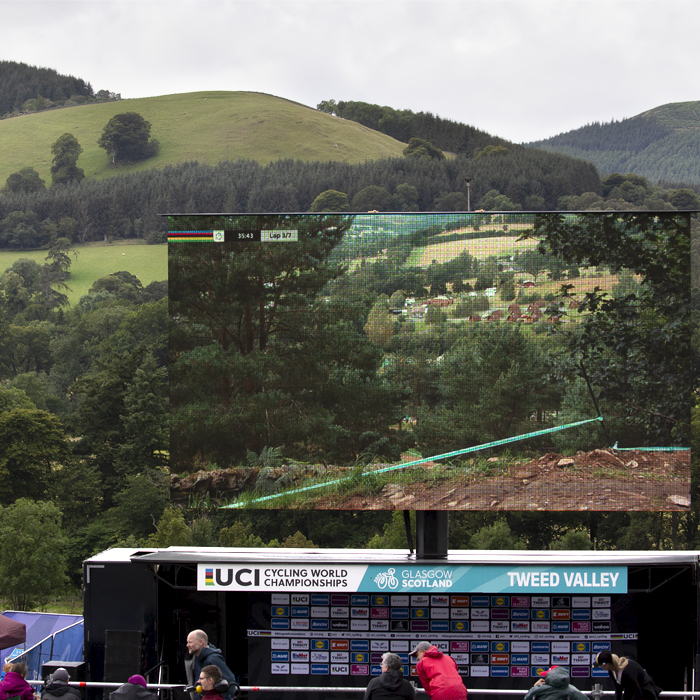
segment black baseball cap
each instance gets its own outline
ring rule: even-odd
[[[598,653],[594,666],[601,666],[605,664],[609,664],[613,663],[612,653],[608,650],[605,650]]]

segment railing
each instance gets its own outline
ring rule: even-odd
[[[27,682],[37,681],[41,682],[41,670],[43,663],[56,659],[65,661],[73,649],[78,647],[82,650],[84,640],[83,621],[80,620],[71,625],[50,635],[13,659],[14,663],[24,662],[28,668]]]
[[[318,693],[322,692],[329,693],[364,693],[366,687],[318,687],[296,686],[240,686],[239,691],[244,692],[297,692]],[[512,695],[523,697],[527,690],[492,689],[468,688],[468,694],[493,695]],[[120,688],[125,683],[105,682],[69,682],[68,685],[78,688]],[[607,696],[613,696],[616,692],[603,690],[601,684],[595,684],[593,689],[589,691],[578,689],[582,692],[595,700]],[[690,691],[664,691],[659,695],[664,698],[677,697],[700,698],[700,692]],[[184,684],[148,684],[147,689],[155,691],[160,690],[185,689]],[[44,681],[31,680],[27,683],[34,685],[42,685]],[[415,688],[416,693],[423,694],[426,692],[421,688]]]

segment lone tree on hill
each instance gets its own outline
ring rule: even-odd
[[[119,161],[132,161],[146,159],[156,154],[158,149],[158,141],[150,138],[151,124],[139,114],[134,112],[128,112],[113,116],[105,127],[97,144],[111,154],[113,165]]]
[[[54,155],[53,164],[51,168],[52,180],[52,184],[54,185],[83,180],[85,176],[83,170],[77,166],[77,161],[83,150],[76,138],[71,133],[65,133],[54,142],[51,150]]]

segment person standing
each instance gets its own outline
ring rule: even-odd
[[[203,667],[210,665],[218,666],[223,678],[231,685],[238,685],[235,675],[227,665],[220,649],[209,644],[207,634],[202,630],[194,630],[188,634],[186,644],[190,657],[185,659],[185,667],[188,686],[196,686]],[[198,694],[194,690],[190,693],[192,700],[197,700]]]
[[[381,664],[382,674],[371,680],[365,691],[364,700],[415,700],[415,693],[413,687],[403,676],[400,657],[392,653],[386,653],[382,655]]]
[[[596,664],[607,671],[612,679],[615,687],[616,700],[658,700],[658,696],[662,692],[647,672],[637,661],[623,657],[619,657],[607,650],[599,653],[596,658]]]
[[[426,642],[419,642],[409,656],[415,656],[417,660],[417,672],[423,688],[432,700],[467,700],[467,690],[458,671],[456,663],[453,658],[442,653],[436,646]]]
[[[554,666],[547,671],[543,678],[540,678],[525,696],[524,700],[587,700],[587,696],[572,685],[570,683],[570,678],[568,672],[562,667],[558,666]]]
[[[80,700],[81,694],[77,688],[68,685],[70,678],[68,671],[63,668],[57,668],[51,676],[50,683],[46,683],[41,692],[41,700]]]

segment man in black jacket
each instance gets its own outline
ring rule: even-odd
[[[382,657],[382,674],[369,682],[364,695],[364,700],[415,700],[415,692],[411,684],[403,678],[401,661],[398,655],[391,653],[385,653]]]
[[[68,671],[63,668],[57,668],[53,673],[51,679],[46,684],[41,692],[41,696],[42,700],[80,700],[82,696],[80,692],[77,688],[67,685],[70,679]]]
[[[237,681],[235,675],[228,667],[220,649],[209,644],[207,634],[202,630],[194,630],[188,634],[186,644],[190,657],[185,659],[185,664],[188,686],[196,686],[202,668],[208,665],[215,665],[221,670],[222,676],[231,686],[237,686]],[[199,696],[193,691],[191,695],[192,700],[198,700]]]

